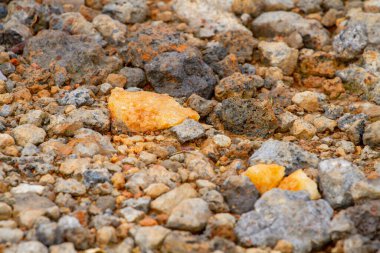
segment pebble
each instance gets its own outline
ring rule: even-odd
[[[46,246],[44,246],[41,242],[37,241],[29,241],[25,242],[21,242],[17,247],[17,253],[25,252],[26,253],[47,253],[49,252]]]
[[[162,183],[152,183],[154,184],[150,184],[145,190],[144,188],[144,193],[150,197],[154,199],[169,191],[170,189],[168,186]]]
[[[290,133],[295,136],[301,139],[310,139],[317,133],[317,129],[313,125],[306,121],[302,119],[296,119],[293,123],[293,124],[290,130]]]
[[[184,143],[188,141],[192,141],[199,138],[203,137],[205,135],[205,131],[202,125],[198,122],[194,120],[188,119],[186,120],[180,124],[171,128],[171,131],[174,132],[178,139],[181,143]]]
[[[369,145],[370,147],[375,148],[380,146],[380,121],[373,122],[375,123],[370,124],[365,128],[363,136],[363,141],[365,145]]]
[[[15,228],[16,229],[10,228],[0,228],[0,243],[16,243],[20,241],[23,238],[24,234],[22,230]]]
[[[84,195],[86,192],[86,187],[75,179],[68,179],[66,180],[62,179],[58,179],[56,183],[55,184],[55,191],[57,192],[68,193],[74,195],[72,196],[77,196]]]
[[[158,226],[138,227],[138,226],[133,228],[130,232],[135,240],[137,245],[143,250],[153,250],[159,248],[159,247],[167,235],[170,231],[170,230],[162,226]]]
[[[12,208],[7,204],[3,202],[0,202],[0,219],[1,221],[9,219],[12,215]]]
[[[40,185],[32,185],[24,183],[21,184],[16,187],[14,187],[9,191],[13,194],[31,193],[35,193],[41,195],[45,189],[45,187]]]
[[[258,164],[248,168],[243,174],[248,177],[255,186],[260,193],[263,194],[273,188],[277,187],[285,176],[285,167],[274,164]]]
[[[26,146],[28,144],[33,144],[37,145],[41,143],[45,140],[46,134],[45,130],[34,125],[30,124],[25,124],[17,127],[12,130],[12,134],[17,144],[18,145],[22,146]]]
[[[325,96],[319,93],[308,91],[304,91],[306,92],[302,92],[295,94],[292,98],[292,102],[309,112],[314,112],[320,110],[321,107],[320,102],[324,100]]]

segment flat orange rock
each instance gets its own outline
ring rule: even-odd
[[[285,175],[285,167],[275,164],[258,164],[248,168],[243,174],[248,177],[258,190],[262,194],[278,186],[281,181]]]
[[[152,92],[142,91],[132,92],[126,91],[120,88],[114,88],[111,92],[108,102],[108,107],[110,111],[112,119],[114,120],[123,122],[128,129],[133,132],[142,132],[166,129],[181,123],[188,118],[196,120],[199,120],[199,114],[190,108],[184,108],[171,97],[165,94],[159,94]]]
[[[278,188],[285,190],[298,191],[303,190],[307,191],[310,195],[310,198],[314,200],[319,199],[321,198],[316,182],[315,182],[311,179],[301,170],[297,170],[291,174],[287,177],[283,179]]]

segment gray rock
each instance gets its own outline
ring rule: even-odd
[[[363,180],[355,183],[351,188],[351,193],[352,197],[354,200],[356,202],[363,199],[380,199],[380,179],[370,179],[368,180]]]
[[[343,107],[338,105],[326,104],[327,105],[322,105],[322,107],[324,111],[324,116],[330,119],[335,120],[342,116],[344,111],[344,109]]]
[[[380,43],[380,30],[378,26],[378,24],[380,21],[380,14],[378,13],[369,13],[363,12],[361,8],[352,8],[345,16],[349,18],[349,22],[348,24],[349,26],[353,24],[361,23],[366,26],[367,34],[368,38],[368,42],[372,44],[376,44]]]
[[[319,160],[317,156],[304,150],[299,146],[290,142],[280,141],[270,139],[264,142],[259,149],[255,151],[252,155],[249,160],[249,164],[252,166],[261,163],[268,163],[266,164],[274,163],[286,167],[286,174],[289,174],[295,170],[307,167],[311,167],[316,168],[318,164]]]
[[[354,235],[344,239],[343,245],[343,249],[345,253],[368,252],[374,252],[380,247],[380,243],[373,243],[369,242],[369,239],[360,235]]]
[[[352,59],[361,54],[361,53],[368,43],[368,39],[367,35],[366,26],[360,23],[358,23],[350,26],[343,30],[334,38],[333,45],[334,49],[337,54],[337,56],[343,59],[348,60]]]
[[[188,141],[192,141],[199,138],[203,137],[205,135],[205,131],[202,125],[198,122],[194,120],[190,119],[186,119],[185,121],[178,125],[171,128],[171,131],[174,132],[178,139],[181,143],[184,143]]]
[[[296,2],[296,6],[301,9],[304,13],[310,13],[317,12],[321,11],[321,8],[322,0],[300,0]]]
[[[62,235],[58,229],[58,224],[54,222],[50,222],[46,223],[38,224],[36,228],[36,238],[46,246],[50,246],[56,244],[62,243],[63,241]]]
[[[170,230],[161,226],[157,226],[139,227],[139,226],[131,229],[130,232],[132,235],[136,243],[143,251],[147,251],[157,249],[161,246],[162,243],[165,238],[170,231]]]
[[[55,184],[55,192],[69,193],[70,194],[74,196],[80,196],[85,194],[86,192],[86,186],[74,179],[69,179],[65,180],[61,178],[59,178]]]
[[[106,39],[109,43],[119,45],[125,43],[126,39],[127,27],[123,24],[107,15],[101,14],[95,17],[92,22],[94,26],[95,29],[100,32],[104,39]]]
[[[21,154],[23,156],[34,156],[40,153],[40,149],[36,146],[34,144],[28,143],[30,144],[24,145],[26,146],[22,149]]]
[[[217,82],[217,80],[213,73],[212,69],[200,58],[197,52],[186,52],[182,53],[176,52],[167,52],[161,54],[156,57],[144,67],[146,72],[147,78],[157,93],[166,93],[175,97],[188,97],[194,93],[206,98],[211,97],[214,87]]]
[[[140,198],[135,199],[133,198],[129,199],[123,202],[123,206],[126,206],[131,207],[137,210],[143,211],[144,213],[148,213],[149,209],[149,206],[151,202],[151,198],[149,197],[142,197]]]
[[[143,70],[139,68],[135,68],[125,67],[119,71],[119,73],[127,78],[126,88],[135,87],[139,87],[141,88],[145,86],[146,80],[145,74]]]
[[[21,146],[25,146],[28,144],[34,144],[36,145],[41,143],[45,141],[46,134],[45,130],[34,125],[30,124],[23,124],[25,125],[20,125],[15,128],[12,130],[12,134],[17,144]]]
[[[206,201],[208,203],[210,210],[216,213],[224,213],[229,211],[229,207],[228,206],[224,201],[223,195],[217,191],[215,190],[211,190],[206,192],[202,195],[202,199]]]
[[[252,99],[228,98],[223,101],[220,110],[216,112],[222,123],[226,129],[236,134],[245,134],[250,136],[261,137],[266,137],[270,135],[274,132],[277,127],[278,123],[276,118],[272,107],[270,103]]]
[[[131,0],[113,0],[106,4],[103,8],[103,13],[111,15],[114,18],[118,20],[123,23],[139,23],[144,21],[149,11],[146,0],[137,1]]]
[[[319,170],[318,176],[319,180],[319,184],[323,198],[328,201],[333,208],[337,208],[344,207],[348,206],[353,203],[353,200],[351,192],[351,187],[357,182],[364,179],[364,173],[360,171],[357,167],[348,161],[341,159],[328,159],[320,162],[318,166]]]
[[[50,252],[48,250],[41,242],[37,241],[28,241],[26,242],[22,242],[18,245],[16,253],[46,253]]]
[[[305,47],[310,48],[320,48],[329,43],[330,40],[328,31],[324,29],[318,21],[304,18],[300,15],[292,12],[278,11],[271,12],[266,12],[262,14],[254,20],[252,24],[252,28],[253,32],[256,37],[268,37],[270,38],[279,35],[287,36],[296,31],[302,36]]]
[[[252,210],[256,201],[259,197],[259,193],[254,184],[250,181],[248,177],[240,175],[241,176],[231,176],[225,180],[220,190],[226,201],[228,205],[231,212],[239,214],[245,213]]]
[[[108,83],[104,83],[100,85],[100,87],[99,92],[103,95],[108,95],[112,89],[114,87],[110,84]]]
[[[127,222],[135,222],[141,219],[145,216],[145,213],[143,211],[137,210],[131,207],[127,207],[122,209],[121,208],[120,212],[124,218],[125,218]]]
[[[83,182],[86,187],[92,187],[99,183],[111,182],[110,181],[111,175],[108,171],[107,169],[89,169],[85,171],[84,171],[82,175],[83,175]]]
[[[207,223],[208,218],[211,217],[212,214],[208,207],[208,204],[203,199],[197,198],[192,198],[181,201],[172,211],[168,219],[166,226],[173,229],[184,230],[192,232],[198,232],[204,229]]]
[[[93,129],[94,130],[100,132],[105,132],[109,131],[110,127],[110,123],[109,112],[101,109],[89,109],[79,108],[79,109],[71,111],[68,115],[68,121],[71,122],[82,122],[84,127]]]
[[[116,205],[116,201],[114,197],[112,196],[100,196],[97,200],[95,205],[103,211],[110,210],[114,210]]]
[[[326,244],[330,240],[329,231],[330,220],[333,214],[333,210],[327,202],[323,200],[311,201],[307,193],[302,191],[295,192],[293,191],[286,191],[278,189],[272,189],[264,194],[255,204],[255,210],[242,215],[235,228],[236,234],[240,242],[245,246],[274,247],[279,240],[285,240],[293,245],[293,252],[298,253],[309,252]]]
[[[0,33],[1,34],[0,39],[0,43],[6,47],[7,48],[11,48],[24,42],[29,38],[33,35],[32,34],[28,26],[27,26],[21,22],[16,18],[11,18],[6,22],[4,23],[2,31]]]
[[[187,152],[185,156],[185,161],[184,161],[186,169],[192,174],[193,179],[200,179],[211,180],[215,178],[216,174],[214,170],[214,166],[213,165],[206,156],[199,151],[190,151],[192,152]]]
[[[0,64],[0,70],[5,76],[9,76],[11,74],[15,72],[15,66],[12,64],[8,62],[9,63],[6,63]]]
[[[363,136],[363,141],[365,145],[368,145],[373,148],[380,147],[380,121],[376,121],[376,122],[370,124],[365,128]]]
[[[151,203],[151,209],[168,214],[170,214],[175,207],[181,202],[186,199],[190,198],[194,198],[197,197],[197,192],[192,188],[190,184],[183,184],[166,193],[157,198],[153,201]]]
[[[23,237],[24,235],[23,231],[19,229],[7,228],[0,228],[0,243],[16,243],[20,241]]]
[[[85,105],[90,105],[94,103],[94,100],[91,95],[92,92],[89,89],[81,87],[79,88],[65,93],[63,97],[57,100],[60,105],[73,105],[77,107],[79,107]]]
[[[194,110],[198,112],[198,113],[201,117],[205,117],[212,112],[217,103],[213,100],[208,100],[196,94],[192,94],[188,99],[187,102],[188,106]]]

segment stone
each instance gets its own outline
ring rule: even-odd
[[[186,0],[178,0],[174,2],[173,8],[176,13],[180,18],[188,23],[190,27],[194,28],[197,32],[200,37],[211,37],[219,33],[236,30],[249,31],[248,29],[244,27],[234,15],[230,12],[232,0],[227,2],[218,0],[214,1],[209,0],[205,1],[198,0],[194,1]]]
[[[254,152],[249,159],[249,163],[251,166],[262,163],[269,164],[275,163],[286,168],[285,174],[288,175],[294,171],[298,169],[309,167],[316,168],[318,165],[319,160],[316,155],[308,152],[303,149],[299,146],[290,142],[280,141],[271,139],[264,142],[259,149]]]
[[[209,238],[216,237],[216,236],[225,238],[233,241],[237,238],[236,237],[233,230],[235,226],[236,222],[236,218],[232,215],[228,213],[219,213],[221,214],[216,214],[209,218],[204,234],[208,236]]]
[[[248,177],[242,175],[238,176],[231,176],[226,179],[223,183],[220,190],[225,199],[226,202],[231,212],[239,214],[245,213],[252,210],[256,201],[259,197],[259,193],[257,189],[253,183],[252,183]]]
[[[145,189],[144,188],[144,193],[152,198],[156,198],[165,193],[169,191],[170,189],[168,186],[162,183],[154,183],[150,185]]]
[[[206,201],[208,204],[210,210],[216,213],[222,213],[230,211],[228,206],[225,202],[222,194],[219,192],[215,190],[211,190],[202,194],[202,199]]]
[[[6,220],[10,218],[11,218],[12,214],[12,208],[7,204],[3,202],[0,202],[0,219],[1,221]]]
[[[269,12],[270,11],[278,11],[282,10],[286,11],[291,9],[294,8],[294,2],[291,0],[266,0],[264,1],[265,7],[265,11]]]
[[[295,136],[301,139],[311,139],[317,132],[317,130],[313,125],[306,121],[302,119],[296,119],[293,123],[293,124],[290,130],[290,133]]]
[[[24,56],[30,63],[34,63],[45,69],[53,67],[57,70],[53,73],[56,86],[61,86],[70,81],[74,83],[80,83],[84,82],[95,83],[101,83],[101,80],[117,68],[121,63],[119,59],[113,56],[106,56],[104,51],[100,45],[93,40],[85,36],[79,35],[69,35],[65,32],[53,30],[43,30],[27,42],[24,49]]]
[[[281,69],[285,75],[291,75],[294,71],[297,66],[298,56],[298,50],[293,48],[288,47],[286,43],[282,42],[269,42],[261,41],[258,45],[259,53],[260,51],[262,59],[264,63],[270,66],[277,67]]]
[[[145,72],[141,69],[140,68],[136,68],[124,67],[118,73],[126,77],[127,80],[126,87],[140,87],[140,88],[144,87],[144,86],[146,82]]]
[[[274,247],[278,241],[285,240],[293,246],[294,252],[310,252],[313,248],[317,248],[322,246],[329,242],[330,238],[329,233],[330,220],[333,214],[333,210],[327,202],[323,200],[310,200],[307,193],[300,191],[298,192],[286,191],[278,189],[273,189],[264,194],[255,204],[255,210],[242,215],[236,225],[235,232],[240,243],[244,246],[249,247],[253,246],[264,247]]]
[[[170,214],[175,207],[181,202],[186,199],[193,198],[197,197],[197,192],[192,188],[190,184],[183,184],[181,185],[153,200],[150,205],[151,209],[167,214]]]
[[[76,180],[71,178],[72,179],[63,180],[65,179],[58,179],[56,183],[55,184],[55,191],[57,192],[68,193],[73,195],[74,196],[80,196],[85,194],[86,192],[86,188],[83,184]]]
[[[92,23],[94,27],[109,43],[119,45],[125,43],[127,34],[127,29],[126,25],[123,24],[117,20],[114,19],[109,16],[104,14],[100,14],[95,17],[92,21]]]
[[[373,148],[380,147],[380,121],[376,121],[376,122],[370,124],[365,128],[363,136],[363,143],[366,145],[368,145]]]
[[[277,187],[285,176],[285,167],[274,164],[258,164],[248,168],[243,174],[248,177],[255,186],[260,193],[263,194],[273,188]]]
[[[22,242],[18,244],[17,249],[17,253],[39,253],[47,253],[49,252],[45,245],[38,241],[29,241],[25,242]]]
[[[36,145],[41,143],[45,141],[46,134],[45,130],[34,125],[30,124],[24,124],[18,126],[12,130],[12,134],[17,144],[18,145],[22,146],[26,146],[28,144],[34,144]]]
[[[202,252],[200,253],[212,252],[208,243],[202,241],[200,237],[189,232],[183,231],[171,231],[166,237],[162,245],[161,250],[164,253],[176,252],[177,253],[190,253]]]
[[[197,121],[191,119],[187,119],[180,124],[171,128],[171,131],[177,136],[178,140],[182,143],[184,143],[188,141],[192,141],[196,139],[198,139],[204,136],[205,134],[205,130],[201,124]]]
[[[207,202],[200,198],[191,198],[184,200],[177,205],[172,211],[168,219],[166,226],[173,229],[184,230],[192,232],[198,232],[203,230],[207,223],[208,218],[211,217],[211,212],[209,209]]]
[[[63,241],[60,235],[60,231],[58,229],[58,224],[55,222],[49,222],[45,223],[41,223],[36,226],[36,236],[37,240],[41,242],[45,245],[48,246],[56,244],[57,244]]]
[[[49,251],[50,249],[50,253],[76,253],[76,251],[74,247],[74,244],[69,242],[68,242],[56,245],[54,245],[50,246]]]
[[[83,182],[84,186],[89,187],[93,187],[97,185],[98,184],[103,183],[110,182],[111,175],[110,174],[108,170],[103,168],[104,169],[100,168],[101,169],[95,169],[85,170],[82,174],[83,178]],[[82,188],[80,185],[80,189]]]
[[[190,109],[181,107],[174,99],[167,95],[153,93],[144,91],[134,92],[130,92],[117,88],[111,91],[111,95],[108,100],[108,105],[112,119],[115,121],[123,122],[129,131],[137,132],[141,132],[159,130],[172,127],[181,123],[187,118],[198,120],[199,116],[196,112]]]
[[[188,98],[187,103],[189,107],[197,112],[200,116],[201,117],[205,117],[210,114],[213,110],[217,103],[216,101],[212,100],[208,100],[196,94],[193,94]]]
[[[371,12],[376,13],[380,12],[380,4],[379,0],[368,0],[370,1],[365,1],[364,4],[364,8],[365,12]]]
[[[306,173],[301,170],[297,170],[288,176],[283,179],[279,185],[278,188],[283,190],[298,191],[306,191],[310,195],[310,199],[312,200],[316,200],[321,198],[321,196],[318,191],[318,185],[311,179],[306,175]]]
[[[80,87],[80,88],[74,90],[69,92],[65,93],[63,97],[57,100],[60,105],[73,105],[77,107],[79,107],[85,105],[91,105],[95,102],[91,95],[92,93],[89,89]]]
[[[30,110],[25,114],[21,116],[19,123],[22,124],[32,124],[38,127],[40,127],[46,123],[48,119],[49,115],[49,114],[41,110]]]
[[[335,55],[328,53],[320,51],[315,51],[307,49],[301,49],[299,56],[299,67],[302,74],[308,75],[324,77],[332,78],[335,77],[335,72],[338,71],[338,62]]]
[[[380,199],[380,180],[378,179],[371,179],[367,180],[363,180],[356,183],[351,187],[351,195],[355,202],[365,199]]]
[[[10,49],[20,44],[25,42],[28,38],[32,37],[32,34],[29,28],[19,20],[16,18],[12,18],[8,20],[8,21],[4,23],[0,38],[0,43]]]
[[[264,6],[264,4],[262,0],[247,1],[245,0],[233,0],[231,8],[233,12],[237,14],[241,14],[245,13],[249,14],[253,16],[256,16],[261,13],[262,10]]]
[[[34,185],[23,183],[22,183],[17,186],[18,187],[14,187],[9,191],[13,194],[31,193],[35,193],[41,195],[45,189],[45,187],[40,185]]]
[[[255,19],[252,23],[252,30],[255,37],[267,37],[271,38],[279,35],[286,36],[296,31],[302,36],[305,47],[310,48],[320,48],[329,43],[329,35],[328,31],[324,29],[318,21],[304,18],[300,15],[293,12],[279,11],[272,11],[263,13]]]
[[[298,2],[297,0],[296,6],[301,9],[304,13],[310,13],[317,12],[321,11],[321,7],[320,5],[322,4],[322,0],[299,0]]]
[[[337,122],[334,120],[332,120],[324,116],[318,116],[313,119],[312,122],[318,133],[327,131],[334,132],[335,127],[337,126]]]
[[[126,206],[131,207],[137,210],[143,211],[144,213],[148,213],[149,209],[149,206],[151,202],[151,199],[148,197],[139,197],[141,198],[133,199],[129,199],[123,202],[123,206]]]
[[[220,101],[228,98],[235,97],[246,99],[252,98],[256,93],[256,88],[259,86],[258,83],[262,82],[262,78],[258,76],[254,76],[246,75],[239,73],[235,73],[222,79],[219,83],[215,88],[215,98]]]
[[[15,144],[15,141],[13,137],[8,134],[0,134],[0,149],[3,149],[9,146],[11,146]]]
[[[159,55],[154,58],[150,62],[146,64],[144,68],[146,72],[147,79],[157,93],[165,93],[175,97],[188,97],[194,93],[206,98],[211,98],[214,87],[217,83],[217,79],[212,70],[200,57],[198,51],[193,50],[189,50],[182,53],[178,52],[166,52]]]
[[[160,226],[154,226],[142,227],[138,226],[131,229],[130,232],[135,240],[137,245],[143,250],[151,250],[158,249],[161,245],[163,241],[170,231],[170,230],[164,227]]]
[[[110,226],[106,226],[99,228],[97,231],[96,238],[97,236],[97,243],[100,245],[106,245],[110,243],[115,243],[119,240],[117,240],[116,231],[114,227]]]
[[[279,127],[282,132],[285,132],[289,131],[293,124],[296,119],[298,119],[298,117],[292,113],[287,111],[284,111],[282,114],[278,115],[279,123]]]
[[[277,120],[274,114],[273,109],[270,103],[261,101],[253,99],[228,98],[223,101],[220,110],[218,113],[220,119],[226,130],[230,131],[236,134],[245,134],[250,136],[261,137],[266,137],[270,135],[274,132],[277,127]]]
[[[131,207],[127,207],[120,210],[120,212],[121,214],[127,222],[135,222],[142,219],[145,215],[145,214],[143,211],[137,210]]]
[[[118,20],[123,23],[139,23],[145,20],[149,10],[147,4],[146,0],[137,1],[129,0],[112,0],[107,3],[103,8],[103,13],[110,15],[114,18]]]
[[[348,161],[339,158],[337,159],[330,159],[321,161],[318,166],[319,174],[318,173],[319,182],[319,186],[321,190],[323,198],[330,203],[330,205],[334,208],[346,207],[352,204],[353,200],[351,192],[351,188],[355,183],[364,179],[364,173],[360,171],[357,167]]]
[[[15,228],[0,228],[0,243],[16,243],[18,242],[23,238],[24,234],[22,230]]]
[[[65,175],[69,175],[73,173],[78,174],[80,174],[90,167],[90,160],[87,158],[78,158],[74,159],[68,158],[62,162],[59,168],[59,172]]]
[[[292,102],[309,112],[313,112],[317,111],[321,109],[321,107],[320,103],[326,99],[325,95],[320,93],[308,91],[303,91],[305,92],[300,92],[295,94],[292,98]]]
[[[361,23],[357,23],[349,26],[345,29],[341,31],[338,35],[335,36],[333,43],[333,47],[338,56],[339,57],[345,60],[349,60],[353,59],[362,53],[368,42],[367,31],[365,25]]]
[[[353,24],[361,23],[365,26],[367,31],[368,41],[371,44],[377,44],[380,42],[379,35],[380,31],[377,25],[380,19],[380,17],[379,13],[369,13],[363,12],[361,8],[359,9],[354,8],[349,11],[346,15],[350,20],[348,24],[348,26],[349,26]]]
[[[212,137],[214,143],[219,147],[226,148],[230,146],[231,146],[232,140],[231,142],[231,138],[228,137],[228,136],[220,134],[217,134]]]

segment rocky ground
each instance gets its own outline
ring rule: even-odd
[[[316,252],[347,253],[380,253],[380,0],[375,0],[87,0],[2,0],[0,9],[0,253],[47,253],[100,252],[121,253],[136,252],[293,253]]]

